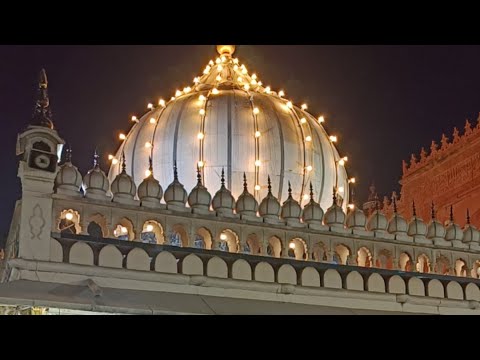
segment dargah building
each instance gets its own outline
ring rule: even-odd
[[[101,168],[99,158],[109,154],[73,154],[51,114],[48,91],[51,86],[43,69],[40,74],[35,111],[29,125],[19,131],[16,148],[22,196],[16,203],[0,266],[0,314],[431,314],[480,314],[480,250],[478,226],[480,219],[478,152],[480,148],[480,127],[477,123],[466,125],[464,134],[443,140],[404,165],[401,193],[383,202],[372,196],[366,207],[355,202],[350,195],[355,179],[348,176],[348,159],[336,149],[337,138],[322,127],[326,119],[304,104],[292,103],[282,89],[270,88],[265,80],[250,72],[235,53],[234,45],[221,45],[190,85],[149,106],[144,115],[132,118],[130,131],[120,134],[120,145],[116,153],[109,155],[110,169]],[[83,175],[75,165],[76,157],[91,156],[91,169]],[[449,181],[457,187],[447,192]]]

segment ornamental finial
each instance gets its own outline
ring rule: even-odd
[[[236,48],[235,45],[218,45],[217,44],[216,49],[219,54],[219,55],[223,55],[232,56],[235,51]]]
[[[32,120],[32,125],[41,126],[46,127],[52,129],[54,128],[52,120],[52,113],[50,107],[48,92],[48,82],[46,73],[45,69],[42,69],[39,76],[38,93],[33,115]]]

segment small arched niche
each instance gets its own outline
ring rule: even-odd
[[[312,252],[312,258],[313,260],[318,262],[323,261],[327,261],[327,249],[325,245],[321,242],[317,242],[313,247]]]
[[[416,267],[416,271],[422,273],[430,273],[430,261],[427,255],[426,254],[422,254],[418,256],[417,261]]]
[[[61,234],[80,234],[81,232],[80,219],[80,215],[77,211],[70,209],[64,209],[60,214],[58,221],[58,229]]]
[[[474,278],[480,278],[480,260],[476,260],[473,265],[472,268],[471,273],[471,277]]]
[[[98,238],[104,238],[108,236],[107,224],[105,216],[97,213],[93,215],[88,218],[87,232],[91,237]]]
[[[307,248],[306,244],[304,240],[300,238],[295,238],[289,241],[287,252],[288,250],[288,256],[297,260],[307,260]]]
[[[372,258],[371,253],[369,249],[365,247],[362,247],[358,250],[357,255],[357,262],[358,266],[366,267],[368,268],[372,267]]]
[[[258,236],[255,234],[249,234],[246,241],[245,252],[254,255],[259,255],[262,253],[262,249]]]
[[[349,248],[343,244],[339,244],[335,246],[335,250],[333,256],[333,260],[332,258],[333,263],[338,264],[346,265],[349,257],[351,253]]]
[[[279,258],[281,257],[282,247],[281,239],[276,236],[271,236],[268,241],[267,251],[267,255],[274,257]]]
[[[237,235],[233,230],[229,229],[224,229],[226,230],[221,231],[219,237],[219,242],[218,249],[222,251],[228,252],[235,253],[239,252],[240,246],[239,239]]]
[[[468,268],[466,262],[462,259],[457,259],[455,263],[455,275],[458,276],[467,277],[468,272]]]
[[[113,232],[114,237],[117,239],[127,241],[133,241],[135,238],[135,234],[133,228],[133,224],[130,220],[126,218],[122,218],[115,226]]]
[[[194,244],[193,244],[195,248],[205,249],[209,249],[209,251],[212,247],[212,235],[210,231],[206,228],[205,227],[201,227],[196,231],[194,239]]]
[[[389,250],[385,249],[384,249],[380,251],[379,251],[376,262],[376,266],[377,268],[388,269],[393,269],[393,258],[392,254]]]
[[[183,225],[179,224],[175,224],[177,225],[174,225],[169,233],[167,240],[167,244],[172,246],[183,247],[188,247],[189,241],[188,233],[186,231]]]
[[[450,271],[450,261],[443,255],[439,255],[436,260],[435,267],[435,272],[440,275],[448,275]]]
[[[413,263],[412,258],[408,253],[404,252],[400,254],[399,259],[399,266],[400,270],[408,272],[410,272],[414,271],[415,268]]]
[[[144,223],[142,230],[141,237],[141,241],[145,243],[156,244],[164,244],[165,240],[164,235],[163,228],[160,223],[154,220],[149,220]]]

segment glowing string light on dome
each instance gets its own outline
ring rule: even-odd
[[[145,148],[149,149],[152,148],[152,143],[150,142],[146,142],[145,144]]]
[[[175,100],[175,97],[173,95],[170,100],[173,101]]]
[[[255,185],[255,189],[254,187],[255,191],[260,191],[261,190],[261,186],[259,184]]]
[[[204,161],[201,160],[197,162],[197,166],[200,168],[203,168],[205,164]]]
[[[324,116],[320,116],[318,119],[318,121],[320,124],[325,122],[325,120]]]
[[[312,138],[309,134],[307,137],[306,135],[305,141],[307,142],[311,142],[312,140]]]
[[[65,218],[69,221],[71,221],[72,220],[74,216],[72,212],[67,212],[65,216]]]
[[[245,90],[248,91],[249,91],[250,87],[249,84],[245,84],[244,87]]]
[[[255,133],[255,137],[258,138],[261,136],[261,132],[260,131],[256,131]]]
[[[271,87],[269,86],[268,85],[265,89],[265,93],[270,94],[271,92]]]
[[[151,103],[150,102],[147,106],[148,109],[151,110],[153,109],[154,105]]]
[[[137,123],[139,122],[138,118],[136,116],[132,116],[131,121]]]
[[[125,140],[126,139],[126,135],[124,133],[120,133],[119,135],[119,139],[121,140]]]
[[[301,107],[302,110],[307,110],[308,107],[307,104],[302,104]]]
[[[156,123],[156,119],[154,118],[150,118],[149,122],[151,123],[149,124],[155,124]]]
[[[202,116],[205,115],[205,111],[203,108],[199,110],[199,114]]]
[[[301,118],[300,121],[303,125],[304,124],[307,122],[306,118]]]
[[[164,99],[159,99],[159,102],[158,102],[160,106],[165,107],[166,107],[166,103]]]
[[[282,90],[281,89],[278,93],[279,98],[280,97],[284,97],[285,96],[285,92]]]
[[[113,165],[117,165],[119,163],[118,159],[114,158],[111,160]]]
[[[238,77],[237,80],[240,84],[241,83],[243,82],[243,78],[242,77]]]
[[[108,158],[111,162],[114,158],[115,157],[111,154],[110,155],[109,153]]]
[[[175,97],[178,97],[182,95],[182,91],[178,90],[176,90],[175,95]]]
[[[200,78],[199,77],[195,77],[193,80],[194,84],[198,84],[200,82]]]
[[[204,95],[200,95],[199,97],[199,101],[203,101],[202,102],[207,100],[207,99]]]
[[[223,66],[222,65],[218,65],[217,67],[217,71],[219,72],[223,71]]]
[[[191,90],[191,87],[185,87],[183,90],[184,93],[186,94],[190,92],[191,92],[192,88]]]
[[[219,94],[219,90],[216,88],[215,87],[212,91],[212,94],[215,95]]]
[[[147,178],[151,176],[152,173],[151,172],[148,168],[146,171],[145,169],[145,177],[147,177]]]
[[[222,79],[221,75],[217,75],[216,80],[216,81],[220,82]]]
[[[221,63],[221,59],[219,58],[217,58],[215,62],[216,64],[220,64]]]
[[[287,108],[292,109],[293,107],[293,105],[291,101],[288,101],[286,104]]]
[[[307,171],[309,172],[313,170],[313,167],[310,165],[309,164],[306,168]]]
[[[233,69],[234,71],[238,71],[238,65],[234,65]]]
[[[337,136],[333,135],[329,136],[329,138],[331,142],[336,143],[338,140]]]

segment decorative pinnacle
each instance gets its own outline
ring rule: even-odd
[[[122,173],[126,173],[126,162],[125,155],[124,151],[122,151]]]
[[[310,197],[311,201],[314,201],[314,195],[312,182],[310,182]]]
[[[333,187],[333,205],[336,205],[337,203],[336,189],[337,188]]]
[[[453,224],[454,220],[453,209],[453,205],[451,205],[450,210],[450,220]]]
[[[413,199],[412,203],[413,215],[413,217],[416,217],[416,212],[415,201]]]
[[[175,159],[173,168],[174,172],[174,181],[178,181],[178,178],[177,163]]]
[[[378,213],[379,209],[379,201],[377,193],[375,196],[375,209]]]
[[[292,190],[290,180],[288,183],[288,190],[289,198],[292,198]]]
[[[197,186],[202,186],[202,178],[201,171],[199,166],[197,166]]]
[[[149,166],[150,176],[153,176],[153,163],[152,158],[153,157],[149,156]]]
[[[268,174],[268,194],[271,194],[271,189],[272,189],[270,176]]]
[[[46,73],[45,69],[42,69],[39,76],[38,93],[33,115],[32,120],[32,125],[43,126],[52,129],[54,128],[52,120],[52,113],[50,107],[48,92],[48,82]]]
[[[244,182],[243,184],[244,188],[244,192],[248,192],[248,188],[246,174],[244,171],[243,178]]]
[[[467,207],[467,224],[470,225],[470,217],[469,210]]]
[[[72,159],[72,150],[70,144],[66,150],[66,153],[65,160],[67,163],[71,163]]]
[[[432,200],[431,207],[431,216],[432,220],[435,220],[435,208],[434,203]]]
[[[225,187],[225,179],[224,172],[224,168],[222,168],[221,177],[221,186],[224,187]]]
[[[94,153],[93,160],[94,158],[93,162],[94,168],[98,168],[99,166],[99,161],[98,163],[99,156],[97,152],[97,150],[96,148]]]
[[[392,196],[393,208],[394,213],[397,214],[397,209],[396,196]]]

